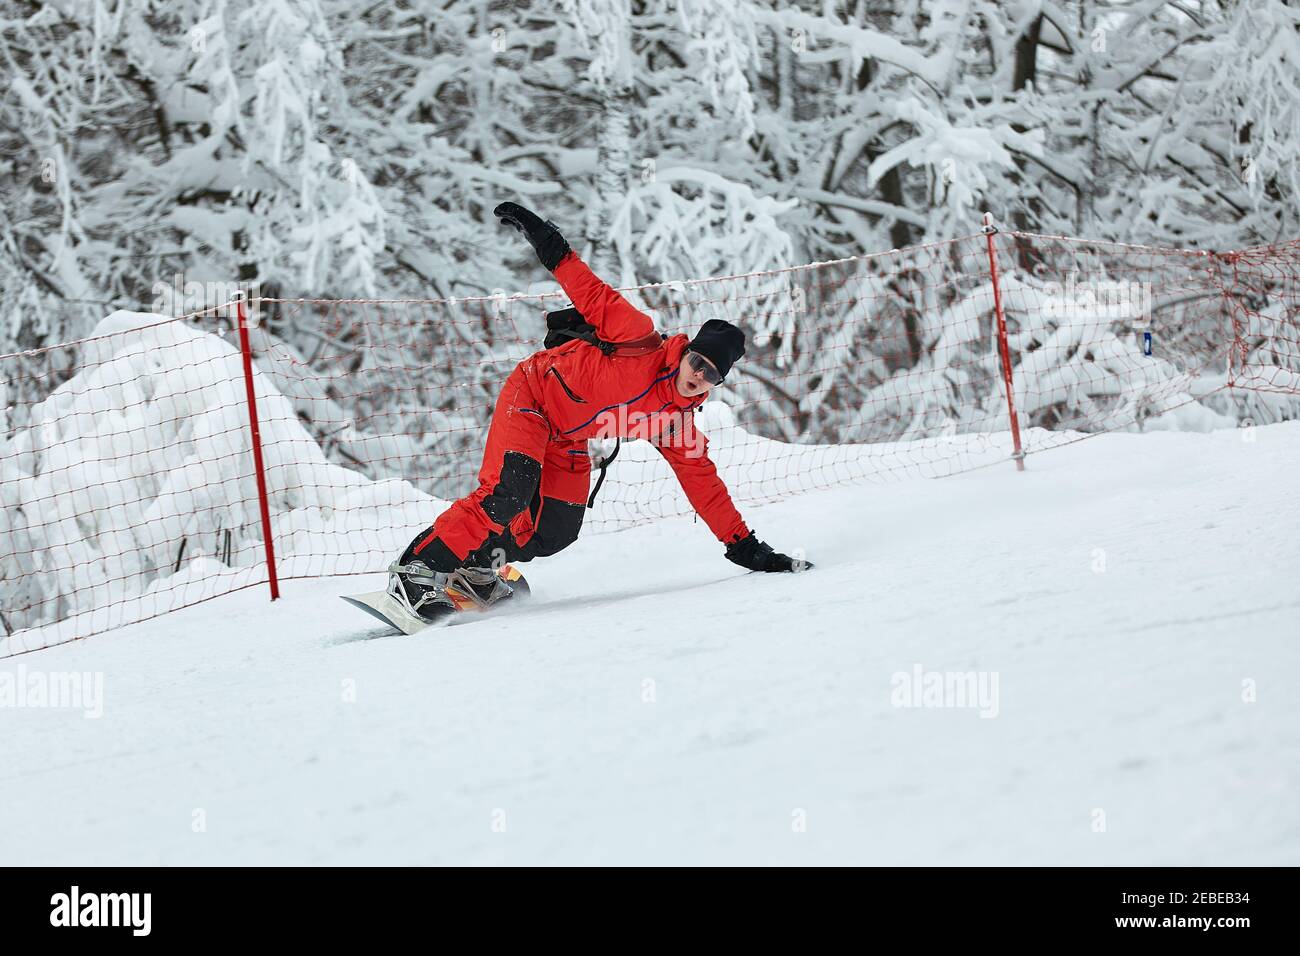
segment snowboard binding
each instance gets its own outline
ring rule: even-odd
[[[517,568],[507,565],[495,571],[489,568],[463,568],[440,573],[417,559],[409,558],[404,565],[400,560],[389,566],[389,578],[386,590],[369,593],[341,596],[345,601],[400,632],[410,635],[465,612],[485,612],[510,599],[518,599],[531,594],[528,582]]]
[[[390,575],[387,593],[412,614],[426,621],[435,621],[450,611],[483,610],[513,595],[516,588],[506,580],[512,569],[508,567],[499,572],[488,568],[459,568],[449,572],[435,571],[416,558],[405,565],[395,562],[389,568]],[[515,580],[523,580],[515,571]]]

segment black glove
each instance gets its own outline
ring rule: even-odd
[[[758,540],[752,531],[747,537],[731,543],[727,546],[725,555],[728,560],[751,571],[774,572],[792,572],[810,569],[814,566],[809,562],[792,558],[784,554],[776,552],[767,544]]]
[[[534,249],[542,265],[549,271],[553,272],[565,255],[570,251],[570,247],[553,222],[549,221],[544,222],[533,212],[513,202],[503,202],[494,209],[494,214],[506,224],[519,230]]]

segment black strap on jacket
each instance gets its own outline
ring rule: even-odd
[[[606,356],[637,356],[651,353],[659,347],[666,336],[657,332],[652,332],[638,339],[621,342],[609,342],[599,338],[594,327],[586,321],[576,308],[571,307],[545,313],[547,332],[543,344],[546,349],[557,347],[573,339],[579,339],[595,346]]]
[[[593,508],[596,497],[606,477],[606,471],[610,463],[616,458],[621,446],[621,439],[616,439],[616,443],[613,451],[609,456],[603,458],[599,467],[600,471],[596,484],[592,491],[587,504],[588,509]]]

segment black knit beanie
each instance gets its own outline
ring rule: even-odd
[[[721,376],[726,376],[734,362],[745,354],[745,336],[743,331],[733,324],[721,319],[711,319],[706,321],[700,330],[691,341],[688,348],[701,354],[710,360],[717,368]]]

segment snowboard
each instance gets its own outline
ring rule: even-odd
[[[457,604],[454,608],[443,605],[435,606],[432,621],[414,614],[388,591],[340,596],[345,601],[404,634],[411,635],[439,623],[447,622],[463,614],[491,613],[504,604],[510,604],[529,595],[530,591],[527,581],[519,570],[510,565],[505,565],[496,572],[513,589],[513,593],[484,609],[470,596],[450,586],[445,593]]]

